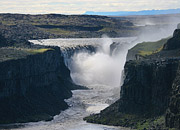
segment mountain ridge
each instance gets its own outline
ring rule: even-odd
[[[180,8],[175,9],[157,10],[152,9],[154,10],[149,10],[133,11],[124,11],[108,12],[97,12],[91,11],[87,11],[83,14],[90,15],[98,15],[113,16],[122,16],[137,15],[153,15],[168,14],[176,14],[180,13]]]

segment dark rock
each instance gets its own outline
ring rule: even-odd
[[[179,81],[180,77],[180,65],[179,65],[176,77],[173,83],[172,89],[173,89],[172,93],[171,94],[170,102],[166,113],[166,125],[167,127],[180,129],[180,79]]]
[[[97,51],[98,47],[98,44],[97,46],[91,45],[82,45],[84,46],[79,45],[78,46],[72,47],[68,47],[64,49],[62,49],[63,53],[65,59],[70,59],[72,55],[73,56],[75,54],[80,53],[78,52],[82,52],[95,53]]]
[[[7,46],[7,41],[1,34],[0,37],[0,47]]]
[[[180,47],[180,29],[176,29],[174,32],[173,37],[167,41],[168,42],[164,45],[163,50],[172,50],[179,49]]]
[[[127,62],[125,66],[125,75],[126,75],[124,83],[122,87],[121,88],[121,97],[119,103],[119,111],[128,113],[141,114],[148,114],[152,116],[155,115],[160,115],[164,113],[168,105],[168,100],[170,95],[171,87],[173,81],[176,75],[177,65],[178,67],[178,62],[176,61],[171,61],[167,60],[162,63],[160,62],[154,62],[156,63],[150,62],[144,62],[144,61],[137,63],[139,62],[133,61]]]
[[[71,90],[79,87],[72,83],[70,76],[70,72],[64,63],[64,60],[58,47],[54,47],[53,50],[46,51],[46,52],[33,55],[29,55],[25,58],[15,60],[11,60],[0,62],[0,119],[0,123],[4,123],[27,122],[32,121],[47,120],[52,119],[53,116],[60,113],[60,111],[65,109],[69,106],[63,100],[72,96]]]
[[[110,53],[111,57],[112,55],[115,50],[116,49],[117,49],[120,43],[113,42],[110,46]]]

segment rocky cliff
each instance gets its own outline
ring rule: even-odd
[[[171,86],[176,74],[178,63],[176,60],[168,60],[161,62],[163,61],[149,62],[150,61],[144,62],[127,62],[125,66],[125,73],[126,77],[123,86],[122,86],[120,103],[119,110],[120,111],[128,113],[137,113],[142,114],[140,113],[146,114],[144,113],[151,115],[158,115],[164,113],[168,105],[168,101],[171,89]],[[131,103],[132,107],[128,107]]]
[[[166,114],[166,125],[171,128],[175,128],[174,127],[178,129],[180,129],[180,79],[179,81],[180,77],[180,64],[179,64],[177,72],[176,77],[173,83],[172,88],[171,96],[170,101]]]
[[[176,77],[172,85],[171,98],[170,96],[169,104],[168,108],[166,112],[166,125],[167,127],[180,129],[180,64],[179,64],[176,75]],[[173,38],[168,41],[165,45],[164,48],[164,50],[168,50],[172,51],[174,50],[178,50],[177,54],[179,54],[180,42],[180,30],[179,26],[180,24],[178,24],[178,29],[176,29],[173,35]],[[178,58],[179,60],[179,57]]]
[[[166,44],[165,44],[163,49],[166,50],[171,50],[175,49],[180,48],[180,29],[176,29],[173,34],[173,37],[171,39],[170,38]]]
[[[180,36],[179,34],[180,30],[178,28],[174,33],[173,37],[165,43],[164,48],[159,52],[153,54],[144,58],[126,62],[125,69],[125,78],[124,83],[121,88],[121,94],[120,99],[109,107],[99,113],[101,114],[92,115],[84,119],[89,122],[98,123],[111,125],[115,125],[126,126],[137,129],[161,129],[171,129],[169,128],[180,129],[179,115],[180,111],[179,105],[180,101],[179,95],[179,67],[180,63],[179,59],[180,55],[179,51],[180,49],[179,42],[178,40]]]
[[[23,58],[7,60],[0,62],[0,117],[0,123],[5,123],[24,122],[31,121],[48,120],[53,118],[51,117],[57,114],[62,110],[66,109],[69,106],[63,100],[72,96],[71,90],[78,87],[73,84],[70,77],[70,72],[66,66],[65,66],[63,57],[59,48],[57,47],[50,47],[52,48],[44,52],[33,51],[31,55],[27,55]]]

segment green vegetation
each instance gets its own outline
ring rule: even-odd
[[[12,26],[10,25],[14,25],[16,24],[12,21],[2,21],[0,22],[4,25]]]
[[[161,117],[157,117],[153,119],[147,119],[143,121],[137,123],[136,128],[137,130],[141,130],[148,129],[153,127],[156,128],[160,127],[162,130],[162,128],[166,128],[165,125],[165,117],[163,116],[159,116]]]
[[[108,27],[106,27],[102,29],[97,32],[103,32],[110,31],[112,29]]]
[[[121,113],[119,112],[115,114],[115,113],[112,112],[107,115],[109,116],[101,115],[92,115],[88,117],[84,118],[84,120],[86,120],[88,122],[101,124],[108,125],[118,126],[129,127],[133,129],[140,130],[145,130],[150,128],[163,129],[167,129],[165,125],[165,116],[163,115],[158,117],[150,118],[140,115],[139,116],[137,115]]]
[[[40,49],[24,49],[24,51],[25,51],[32,54],[43,53],[49,50],[55,50],[51,48],[42,48]]]
[[[117,126],[130,127],[132,126],[140,120],[139,116],[135,115],[128,114],[117,112],[119,113],[114,113],[112,112],[107,115],[109,116],[103,115],[92,115],[88,117],[84,118],[84,120],[88,121],[86,122],[99,123],[97,124],[112,125]]]
[[[135,54],[142,56],[145,56],[153,54],[158,52],[162,50],[163,46],[167,41],[170,37],[166,38],[165,38],[155,42],[146,42],[140,43],[135,46],[131,49],[129,51],[134,53]]]
[[[67,35],[71,33],[71,31],[61,29],[57,28],[52,28],[54,29],[40,29],[46,32],[52,33],[55,34],[62,34]]]
[[[135,114],[123,112],[120,112],[118,108],[119,106],[117,101],[116,103],[111,105],[111,107],[109,107],[104,110],[99,114],[94,114],[84,118],[87,122],[101,124],[107,125],[120,126],[125,127],[129,127],[133,129],[140,130],[146,130],[150,128],[159,129],[167,129],[165,125],[165,115],[157,116],[149,116],[149,114],[148,113],[144,114]]]
[[[160,52],[163,48],[163,44],[161,47],[156,49],[157,50],[145,51],[139,51],[139,53],[138,54],[142,56],[146,56],[156,53]]]
[[[2,61],[13,60],[25,58],[27,57],[25,56],[32,55],[40,53],[43,53],[50,50],[55,50],[51,48],[43,48],[39,49],[33,48],[34,49],[30,48],[32,49],[28,48],[23,48],[7,47],[3,47],[1,48],[0,49],[0,62]]]

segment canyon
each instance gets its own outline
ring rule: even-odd
[[[172,36],[153,43],[158,45],[156,49],[149,52],[142,51],[137,53],[131,49],[139,40],[145,45],[144,39],[152,40],[150,34],[157,26],[160,31],[152,34],[157,36],[154,40],[169,36],[169,30],[159,36],[157,34],[168,29],[172,30],[174,26],[172,27],[156,25],[148,25],[144,27],[136,27],[130,22],[126,18],[119,23],[117,19],[101,16],[68,16],[51,14],[47,15],[39,15],[35,16],[15,14],[0,14],[1,21],[0,26],[1,30],[0,39],[0,110],[0,128],[15,129],[66,129],[70,130],[81,129],[88,129],[92,127],[97,130],[108,129],[126,129],[118,126],[129,127],[135,129],[179,129],[179,54],[179,50],[180,36],[179,25]],[[145,32],[152,28],[148,34],[142,36],[141,39],[129,37],[125,38],[108,38],[106,35],[101,38],[66,38],[69,37],[100,37],[104,32],[114,37],[123,36],[136,36],[140,28],[145,28]],[[72,25],[64,25],[63,20],[64,17],[67,21],[72,18],[78,18]],[[79,23],[83,18],[89,26],[77,25],[75,23]],[[95,28],[90,22],[86,21],[90,17],[90,21],[99,22]],[[108,23],[113,24],[110,29],[106,30]],[[73,31],[79,31],[79,34],[72,34]],[[45,38],[57,38],[64,37],[59,39],[42,39]],[[43,24],[37,23],[37,17]],[[48,24],[45,18],[52,20]],[[61,31],[70,31],[72,32],[67,34]],[[9,22],[13,19],[16,19],[15,23]],[[29,18],[34,18],[31,22]],[[112,127],[103,125],[113,125]],[[91,124],[86,122],[97,123]],[[118,25],[118,29],[114,28]],[[23,29],[27,30],[23,33]]]

